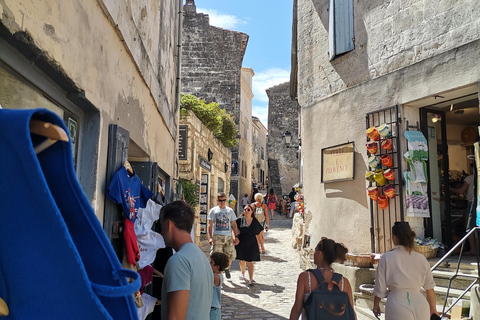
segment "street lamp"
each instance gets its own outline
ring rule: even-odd
[[[300,146],[298,145],[291,145],[292,135],[289,131],[286,131],[283,136],[283,138],[285,142],[285,147],[288,148],[297,148]]]

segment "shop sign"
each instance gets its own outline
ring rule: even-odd
[[[188,126],[186,125],[180,125],[179,128],[179,160],[187,160],[187,142]]]
[[[322,167],[321,182],[325,183],[341,181],[352,180],[354,179],[354,141],[322,149],[321,156],[321,163]]]
[[[212,167],[211,163],[204,158],[200,156],[199,155],[200,162],[200,166],[210,172],[211,172],[211,167]]]

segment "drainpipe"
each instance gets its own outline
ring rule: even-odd
[[[177,58],[176,81],[176,96],[174,116],[176,120],[180,118],[176,115],[179,111],[180,103],[181,79],[181,67],[182,39],[183,17],[183,0],[178,0],[178,13],[177,48]],[[179,134],[179,127],[178,122],[176,127],[177,131],[174,138],[175,144],[175,174],[178,179],[179,176],[179,167],[177,143],[178,138]]]
[[[183,0],[178,0],[178,22],[177,45],[177,59],[176,82],[176,93],[175,116],[179,110],[180,104],[181,79],[181,64],[182,42],[182,38],[183,16]]]

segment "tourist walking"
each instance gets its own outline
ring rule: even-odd
[[[208,260],[200,248],[192,242],[190,234],[193,225],[194,217],[194,213],[190,206],[182,201],[176,201],[162,207],[160,213],[161,233],[165,241],[165,244],[175,249],[176,253],[169,258],[164,270],[164,277],[162,286],[161,299],[162,304],[161,313],[161,319],[209,319],[213,293],[213,273]]]
[[[288,195],[290,203],[290,207],[289,218],[293,218],[293,217],[295,210],[296,201],[295,197],[296,195],[295,188],[292,188],[292,190]]]
[[[253,208],[255,217],[262,226],[263,228],[261,232],[257,235],[258,244],[260,247],[260,251],[263,255],[266,253],[264,245],[264,230],[268,231],[269,227],[269,221],[268,210],[267,205],[263,203],[263,196],[260,192],[254,195],[255,202],[250,206]]]
[[[207,218],[208,224],[209,222],[208,228],[209,242],[212,247],[212,252],[223,252],[229,256],[229,267],[233,260],[235,260],[236,253],[234,245],[237,244],[238,240],[235,235],[237,233],[236,216],[232,208],[226,206],[227,197],[223,191],[217,194],[217,206],[213,207],[210,211]],[[228,280],[231,277],[229,268],[225,268],[225,275]]]
[[[269,192],[267,198],[268,206],[268,210],[270,213],[272,221],[273,219],[274,221],[274,213],[276,209],[277,197],[272,187]]]
[[[436,299],[434,290],[435,284],[432,274],[430,270],[430,265],[423,255],[413,250],[415,233],[410,227],[408,222],[395,222],[392,228],[392,240],[395,247],[390,251],[382,255],[376,271],[374,294],[374,302],[373,313],[377,318],[381,315],[380,306],[381,299],[387,297],[387,286],[389,290],[387,301],[385,307],[385,319],[392,320],[429,320],[432,314],[438,315],[436,308]],[[421,286],[426,290],[426,299],[421,290]]]
[[[239,234],[237,235],[239,242],[235,247],[237,260],[240,260],[240,267],[242,275],[241,278],[250,285],[256,284],[253,278],[254,272],[254,261],[260,261],[260,254],[256,235],[263,231],[263,227],[254,216],[252,206],[246,206],[242,216],[238,218],[236,222],[238,227]],[[246,267],[248,267],[249,281],[245,276]]]
[[[335,274],[332,268],[333,262],[343,262],[346,258],[345,256],[348,250],[343,244],[337,243],[334,240],[323,237],[315,248],[314,257],[314,263],[323,276],[325,282],[330,282],[334,276],[340,274]],[[302,313],[302,319],[307,319],[305,311],[305,303],[313,290],[317,289],[320,285],[317,280],[316,276],[314,276],[313,271],[307,270],[299,275],[297,283],[297,289],[295,297],[295,301],[290,314],[290,320],[297,320]],[[342,291],[347,293],[349,298],[350,304],[348,307],[355,317],[356,318],[353,307],[353,296],[351,286],[347,278],[342,277],[338,284]]]
[[[221,320],[221,289],[223,281],[222,273],[229,265],[229,257],[222,252],[215,252],[211,254],[210,260],[210,264],[213,272],[214,277],[213,282],[213,294],[211,307],[210,314],[210,320]]]

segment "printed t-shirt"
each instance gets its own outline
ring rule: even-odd
[[[226,207],[222,209],[218,206],[211,209],[208,215],[207,220],[211,220],[214,222],[213,229],[213,234],[229,236],[231,235],[231,222],[236,220],[237,218],[234,211],[230,207]]]
[[[209,319],[210,310],[213,296],[213,273],[209,261],[199,247],[193,243],[186,243],[181,247],[177,253],[170,257],[165,267],[161,299],[162,303],[161,314],[161,319],[167,319],[168,309],[167,293],[176,291],[189,290],[189,299],[186,320],[205,319]]]
[[[141,180],[136,174],[130,177],[126,169],[122,166],[114,175],[108,188],[108,198],[114,202],[122,205],[125,217],[133,222],[135,222],[139,207],[144,208],[148,200],[152,197],[153,193],[147,188],[141,184]]]

